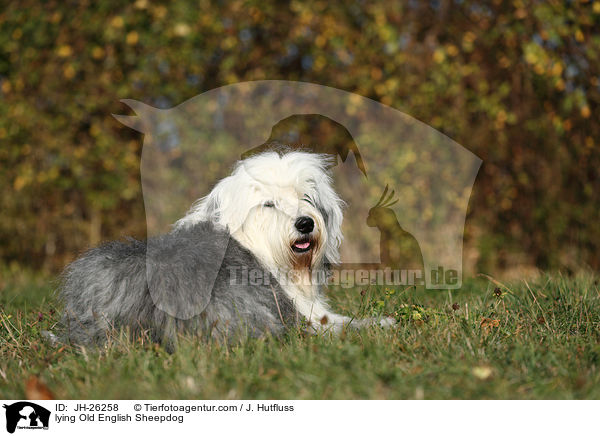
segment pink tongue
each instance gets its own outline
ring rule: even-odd
[[[296,243],[293,245],[297,248],[301,249],[305,249],[309,247],[310,243],[311,242],[303,242],[301,243]]]

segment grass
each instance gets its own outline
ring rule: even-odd
[[[333,307],[340,312],[362,316],[375,313],[391,313],[401,321],[397,327],[387,331],[375,328],[356,333],[348,332],[338,337],[317,336],[307,337],[294,330],[282,339],[266,338],[228,346],[182,338],[177,352],[170,354],[155,344],[131,341],[121,335],[102,348],[51,347],[40,335],[41,330],[53,330],[59,315],[50,280],[29,273],[4,271],[0,294],[0,398],[21,398],[31,396],[26,381],[33,378],[59,399],[159,399],[369,399],[600,399],[600,289],[596,276],[584,275],[571,278],[551,274],[534,282],[506,284],[484,278],[470,279],[460,291],[428,291],[411,288],[393,290],[373,287],[365,290],[335,290],[330,293]]]

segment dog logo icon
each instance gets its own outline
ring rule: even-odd
[[[14,433],[17,428],[22,429],[48,429],[50,416],[51,412],[43,407],[31,402],[17,402],[10,405],[2,405],[6,410],[6,428],[9,433]]]

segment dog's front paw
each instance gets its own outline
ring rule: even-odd
[[[362,320],[361,327],[376,327],[389,328],[394,326],[398,323],[394,318],[388,317],[383,318],[369,318]]]
[[[394,318],[389,317],[386,317],[379,320],[379,325],[384,328],[389,328],[394,326],[398,323],[397,322]]]

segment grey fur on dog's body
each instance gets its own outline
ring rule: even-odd
[[[264,271],[255,256],[231,237],[228,232],[206,221],[145,241],[111,242],[89,250],[65,270],[61,295],[65,305],[63,320],[67,338],[73,342],[82,344],[99,343],[106,340],[109,330],[127,327],[135,334],[146,330],[154,341],[173,344],[178,333],[190,333],[214,338],[231,339],[246,336],[259,336],[268,332],[278,335],[297,321],[297,315],[292,302],[285,294],[273,276],[265,272],[269,280],[261,285],[232,279],[231,273],[242,268]],[[185,316],[173,316],[156,306],[157,301],[169,301],[169,312]],[[209,273],[219,267],[213,286]],[[224,248],[223,244],[227,244],[222,262],[218,262]]]

